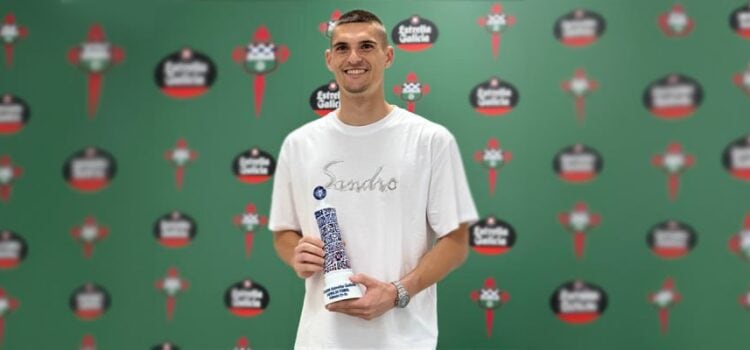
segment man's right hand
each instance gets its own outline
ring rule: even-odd
[[[318,272],[323,270],[324,266],[324,253],[322,240],[316,237],[307,236],[303,236],[298,242],[294,249],[294,253],[291,266],[298,276],[304,279],[309,277]]]

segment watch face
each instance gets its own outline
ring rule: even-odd
[[[403,295],[399,295],[398,304],[399,307],[402,308],[406,307],[409,302],[410,299],[408,295],[404,294]]]
[[[396,306],[400,308],[402,308],[406,307],[410,300],[410,297],[408,293],[405,288],[399,283],[392,283],[397,289],[397,293]]]

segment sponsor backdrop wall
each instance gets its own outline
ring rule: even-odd
[[[167,349],[292,348],[304,285],[275,255],[266,225],[276,156],[286,133],[336,107],[338,91],[323,63],[329,25],[342,12],[362,6],[380,14],[396,47],[396,58],[385,79],[387,100],[449,127],[459,141],[465,167],[482,220],[471,228],[471,253],[466,263],[439,285],[440,348],[539,349],[745,349],[750,318],[750,203],[750,7],[743,0],[627,1],[177,1],[140,2],[19,0],[1,2],[3,52],[0,84],[0,349]],[[379,181],[376,174],[364,174],[361,180],[330,185],[350,190]]]

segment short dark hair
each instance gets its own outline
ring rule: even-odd
[[[336,21],[336,25],[351,23],[373,23],[373,22],[384,25],[378,16],[366,10],[357,9],[355,10],[349,11],[341,15],[339,19]]]
[[[388,39],[384,24],[383,23],[378,16],[371,12],[364,10],[360,9],[356,9],[347,12],[341,15],[339,19],[335,22],[335,26],[353,23],[373,23],[379,25],[382,29],[382,35],[383,43],[386,47],[388,44]]]

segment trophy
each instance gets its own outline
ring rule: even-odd
[[[324,278],[325,282],[324,291],[325,304],[327,305],[338,301],[363,297],[359,287],[349,279],[353,274],[348,257],[345,251],[337,218],[335,208],[325,203],[324,199],[327,192],[323,186],[317,186],[313,192],[314,198],[318,200],[318,204],[314,213],[320,233],[321,238],[324,244]]]

